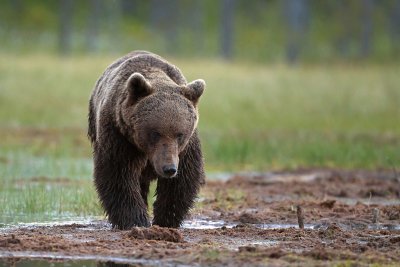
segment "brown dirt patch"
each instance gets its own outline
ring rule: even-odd
[[[172,229],[156,227],[146,228],[134,228],[128,231],[113,230],[102,221],[91,224],[77,224],[48,227],[24,227],[0,230],[0,257],[11,258],[12,253],[23,252],[54,253],[61,255],[95,255],[99,257],[126,257],[128,263],[130,258],[151,260],[157,264],[169,263],[174,264],[224,265],[289,266],[294,264],[302,266],[367,265],[400,265],[400,179],[389,172],[344,171],[332,170],[303,171],[298,172],[271,174],[236,176],[225,182],[210,180],[202,190],[199,203],[188,220],[223,220],[227,225],[214,229]],[[301,207],[306,229],[298,229],[297,206]]]
[[[183,242],[183,238],[180,232],[176,229],[167,228],[163,228],[158,226],[152,226],[148,228],[137,227],[133,227],[129,233],[128,232],[128,237],[131,237],[137,239],[158,240],[160,240],[172,242]]]

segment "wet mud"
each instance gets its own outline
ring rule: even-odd
[[[238,175],[233,176],[225,181],[208,181],[201,193],[198,203],[181,229],[167,229],[154,226],[150,228],[136,228],[126,231],[112,229],[104,220],[63,225],[43,226],[21,226],[0,229],[0,255],[3,261],[14,262],[25,258],[70,259],[88,259],[137,265],[182,265],[277,266],[335,266],[339,264],[366,266],[370,264],[400,266],[400,179],[394,172],[382,171],[301,170],[296,172]],[[298,228],[299,213],[305,229]]]

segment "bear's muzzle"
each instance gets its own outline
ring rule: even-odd
[[[163,172],[165,177],[171,178],[175,176],[176,176],[177,172],[177,166],[174,164],[167,164],[169,165],[164,165],[162,168]]]

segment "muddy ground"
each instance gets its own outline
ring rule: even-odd
[[[285,266],[293,265],[310,266],[329,266],[338,264],[364,266],[369,264],[400,266],[400,178],[395,171],[375,171],[301,170],[295,172],[239,175],[233,176],[226,181],[208,181],[201,193],[198,204],[182,228],[177,230],[154,227],[147,229],[134,228],[128,231],[113,230],[105,221],[94,221],[88,224],[71,224],[67,225],[16,227],[0,230],[0,254],[4,262],[13,263],[29,256],[63,259],[73,259],[78,256],[95,259],[105,262],[127,263],[137,265],[182,265]],[[305,229],[298,229],[298,206],[303,212],[299,215],[304,218]],[[199,229],[199,222],[203,222],[204,229]]]

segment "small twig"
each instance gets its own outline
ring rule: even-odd
[[[379,221],[379,213],[380,213],[378,208],[374,208],[372,211],[373,217],[372,219],[372,223],[377,224]]]
[[[304,229],[304,219],[303,210],[300,205],[297,206],[297,210],[298,224],[300,229]]]
[[[372,197],[372,193],[370,190],[369,194],[369,198],[367,204],[368,208],[369,207],[371,202]]]
[[[395,179],[400,180],[400,177],[395,166],[393,166],[393,170],[395,177]]]

